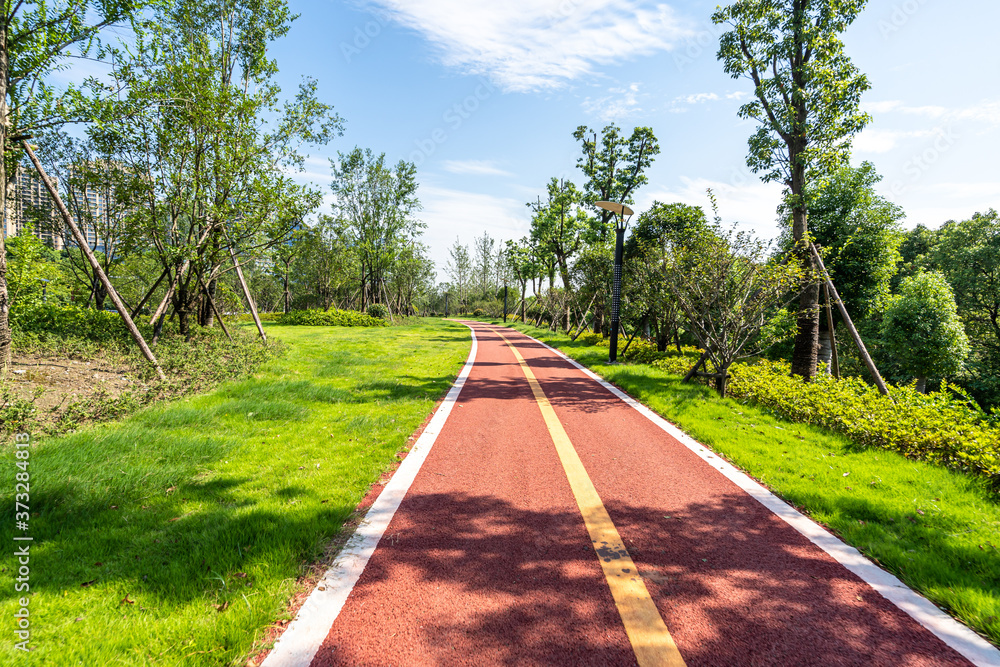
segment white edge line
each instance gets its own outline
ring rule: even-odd
[[[944,642],[978,667],[1000,667],[1000,651],[969,628],[942,611],[924,597],[907,586],[895,576],[875,565],[856,549],[847,544],[782,500],[765,487],[721,458],[706,446],[700,443],[638,401],[562,352],[526,334],[519,332],[560,356],[637,411],[709,464],[850,571]]]
[[[478,346],[476,335],[472,329],[472,343],[468,358],[457,379],[423,432],[379,495],[353,534],[278,640],[261,667],[299,667],[310,664],[329,632],[425,460],[452,410],[475,362]]]

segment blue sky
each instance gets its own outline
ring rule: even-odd
[[[597,129],[614,120],[628,132],[634,125],[651,125],[663,149],[649,174],[651,182],[635,196],[639,212],[655,199],[707,205],[704,189],[714,188],[725,220],[738,221],[768,238],[776,235],[775,213],[781,186],[763,183],[745,167],[746,140],[755,126],[735,114],[752,89],[749,81],[730,79],[716,59],[718,29],[710,20],[716,1],[573,0],[289,0],[299,17],[288,36],[272,48],[290,93],[302,75],[318,78],[321,94],[346,120],[345,135],[311,158],[303,178],[324,185],[330,180],[327,158],[358,145],[417,163],[426,236],[441,279],[448,246],[458,237],[467,244],[484,231],[501,240],[527,234],[531,217],[525,203],[542,194],[549,177],[564,177],[582,183],[572,131],[581,123]],[[1000,53],[995,46],[995,31],[1000,22],[1000,3],[971,0],[949,3],[932,0],[873,0],[844,37],[848,53],[873,84],[863,103],[875,120],[856,141],[853,161],[871,160],[884,178],[880,191],[905,209],[907,226],[934,226],[1000,205],[1000,91],[997,87]]]

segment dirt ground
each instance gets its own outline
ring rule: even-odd
[[[97,359],[84,361],[62,358],[28,355],[14,356],[8,381],[19,398],[30,399],[39,388],[44,390],[35,402],[40,417],[49,413],[53,408],[98,395],[115,397],[130,389],[142,387],[131,375],[133,369],[128,366],[113,366],[107,360]]]

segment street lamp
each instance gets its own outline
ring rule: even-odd
[[[631,217],[634,212],[626,205],[619,203],[607,201],[598,201],[596,206],[615,215],[616,246],[615,250],[612,301],[612,318],[611,326],[612,330],[610,343],[609,364],[616,363],[617,359],[618,333],[620,325],[621,276],[622,272],[624,235],[628,222],[625,216]]]

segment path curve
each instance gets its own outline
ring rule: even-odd
[[[363,522],[373,530],[353,542],[367,541],[362,560],[349,563],[354,575],[345,575],[345,556],[337,561],[268,658],[264,665],[647,665],[1000,665],[1000,652],[914,594],[892,588],[892,577],[873,582],[884,593],[916,605],[910,612],[940,622],[933,633],[863,580],[866,561],[843,566],[833,556],[850,561],[853,551],[677,431],[551,348],[509,329],[469,322],[477,342],[462,377],[428,428],[392,480],[394,498],[376,501],[380,514]],[[639,633],[630,614],[641,607],[660,618],[663,631],[647,616]],[[618,536],[621,544],[608,551],[606,533],[595,533],[595,525]],[[326,588],[342,597],[333,611]],[[594,501],[606,511],[603,525]]]

